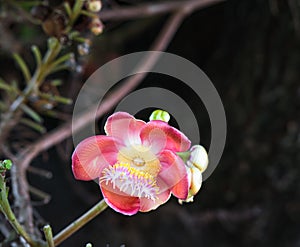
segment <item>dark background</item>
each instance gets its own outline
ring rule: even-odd
[[[115,247],[124,244],[129,247],[194,246],[266,246],[281,247],[300,246],[300,210],[299,191],[300,137],[299,132],[300,80],[300,32],[299,21],[300,5],[296,8],[291,7],[291,1],[262,0],[238,1],[225,2],[196,12],[187,18],[179,29],[167,51],[181,56],[196,64],[209,76],[219,93],[225,108],[228,127],[226,146],[221,160],[216,170],[205,182],[194,203],[181,205],[173,197],[168,203],[149,213],[140,213],[131,217],[124,216],[108,209],[64,243],[61,247],[82,246],[91,241],[95,247],[106,246]],[[70,139],[44,154],[34,162],[33,166],[45,168],[53,172],[53,178],[49,180],[29,174],[30,183],[53,196],[49,204],[36,207],[36,217],[41,220],[41,225],[45,222],[49,222],[56,233],[102,198],[97,183],[75,181],[72,175],[70,157],[73,147]],[[167,18],[164,16],[117,23],[107,23],[104,34],[95,39],[88,65],[84,69],[87,78],[92,71],[112,58],[128,53],[147,50]],[[179,83],[175,83],[172,78],[149,75],[139,88],[155,85],[179,91],[182,97],[188,97],[187,89]],[[201,144],[208,148],[210,141],[210,123],[199,99],[191,99],[189,103],[194,110],[204,114],[199,117],[201,129]],[[56,120],[48,119],[47,124],[50,129],[57,125]],[[65,74],[66,78],[71,79],[73,74]],[[63,89],[66,93],[69,87],[68,83]],[[146,118],[148,114],[142,112],[140,116]],[[103,123],[105,118],[98,122]]]

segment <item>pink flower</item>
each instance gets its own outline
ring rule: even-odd
[[[139,211],[146,212],[155,209],[160,205],[168,201],[172,194],[179,199],[185,200],[187,198],[190,184],[188,177],[187,170],[183,161],[176,153],[188,150],[190,146],[190,142],[186,136],[178,130],[168,125],[165,121],[154,120],[147,123],[141,120],[138,120],[129,114],[124,112],[117,112],[109,117],[104,128],[107,135],[92,136],[82,141],[76,148],[72,156],[72,168],[75,178],[81,180],[88,180],[99,179],[99,184],[105,200],[108,205],[116,211],[128,215],[133,215]]]

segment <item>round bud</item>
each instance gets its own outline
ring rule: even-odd
[[[170,116],[168,112],[167,111],[159,110],[160,109],[153,111],[149,119],[151,120],[149,121],[156,120],[160,120],[165,122],[169,122],[170,118]]]
[[[96,0],[92,1],[92,0],[88,2],[87,5],[87,9],[92,12],[99,12],[101,10],[102,6],[102,5],[101,1]]]
[[[206,151],[203,146],[199,145],[195,145],[191,148],[190,152],[190,156],[187,162],[187,164],[191,167],[193,166],[197,168],[202,172],[203,172],[206,170],[208,163],[208,156]]]

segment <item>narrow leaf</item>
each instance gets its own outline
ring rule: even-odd
[[[64,5],[64,7],[69,18],[72,14],[72,11],[69,3],[67,2],[65,2]]]
[[[67,54],[66,54],[60,57],[53,62],[50,66],[52,66],[54,68],[60,65],[66,61],[71,59],[75,56],[74,55],[73,53],[69,53]]]
[[[23,118],[19,121],[23,124],[29,127],[42,134],[44,134],[46,131],[45,127],[37,123],[25,118]]]
[[[53,73],[63,70],[67,70],[71,69],[71,66],[66,64],[62,64],[64,65],[60,65],[56,67],[51,70],[51,73]]]
[[[75,0],[75,4],[73,6],[73,14],[79,15],[82,8],[84,4],[84,1],[80,0]]]
[[[29,116],[35,121],[39,123],[42,123],[43,121],[42,117],[36,112],[28,106],[24,104],[22,106],[21,104],[21,109]]]
[[[75,2],[73,6],[72,16],[71,14],[71,16],[69,25],[73,25],[73,24],[81,13],[80,13],[82,8],[84,4],[84,1],[80,0],[75,0]]]
[[[50,117],[66,121],[70,119],[71,116],[70,116],[67,114],[60,112],[52,110],[47,110],[49,111],[44,112],[44,114]]]
[[[42,56],[40,51],[38,47],[34,45],[31,47],[31,48],[34,55],[36,61],[37,67],[40,67],[42,62]]]
[[[2,89],[6,91],[11,91],[12,89],[10,85],[5,82],[1,77],[0,80],[0,89]]]
[[[26,81],[27,82],[29,82],[31,78],[31,75],[27,65],[26,64],[22,57],[15,53],[14,52],[13,57],[17,63],[21,70]]]
[[[89,17],[93,18],[97,17],[97,14],[84,10],[82,10],[79,12],[83,15],[85,15]]]
[[[53,80],[51,81],[51,85],[56,86],[61,86],[62,84],[62,80],[58,79]]]
[[[41,93],[38,95],[44,99],[52,100],[58,103],[67,104],[72,104],[73,100],[72,102],[72,99],[66,98],[61,96],[55,95],[45,93]]]

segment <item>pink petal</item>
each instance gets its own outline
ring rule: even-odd
[[[142,141],[144,145],[151,146],[151,148],[154,153],[158,153],[162,150],[166,149],[171,150],[175,152],[182,152],[188,150],[191,144],[190,140],[181,132],[175,128],[172,127],[165,122],[157,120],[155,120],[147,123],[141,131],[140,136]]]
[[[158,195],[157,194],[157,199],[154,201],[150,199],[144,198],[140,198],[140,211],[143,212],[148,212],[148,211],[156,209],[159,206],[167,202],[169,199],[171,195],[171,192],[168,190],[167,190],[162,193]]]
[[[173,195],[180,199],[186,199],[188,195],[189,185],[188,174],[185,165],[180,157],[175,154],[171,151],[165,150],[160,153],[159,157],[158,157],[161,163],[161,170],[158,175],[157,180],[160,185],[160,190],[162,191],[170,189]]]
[[[110,136],[116,137],[122,140],[127,146],[130,145],[136,145],[141,144],[140,136],[139,135],[141,130],[144,126],[146,124],[144,121],[135,119],[133,116],[125,112],[117,112],[112,115],[108,118],[104,128],[107,135]]]
[[[179,199],[185,200],[187,198],[188,194],[188,189],[186,188],[189,188],[189,182],[187,174],[183,179],[172,188],[172,194]]]
[[[122,146],[116,138],[99,135],[100,136],[93,136],[86,139],[79,143],[72,155],[72,167],[73,173],[76,179],[83,180],[91,180],[96,178],[100,176],[103,168],[111,164],[115,164],[117,160],[117,155],[118,151]]]
[[[133,215],[137,213],[139,211],[140,207],[140,199],[137,197],[133,197],[126,194],[118,190],[116,187],[114,190],[110,183],[107,186],[103,181],[100,185],[101,190],[105,201],[110,207],[116,211],[125,215]]]

